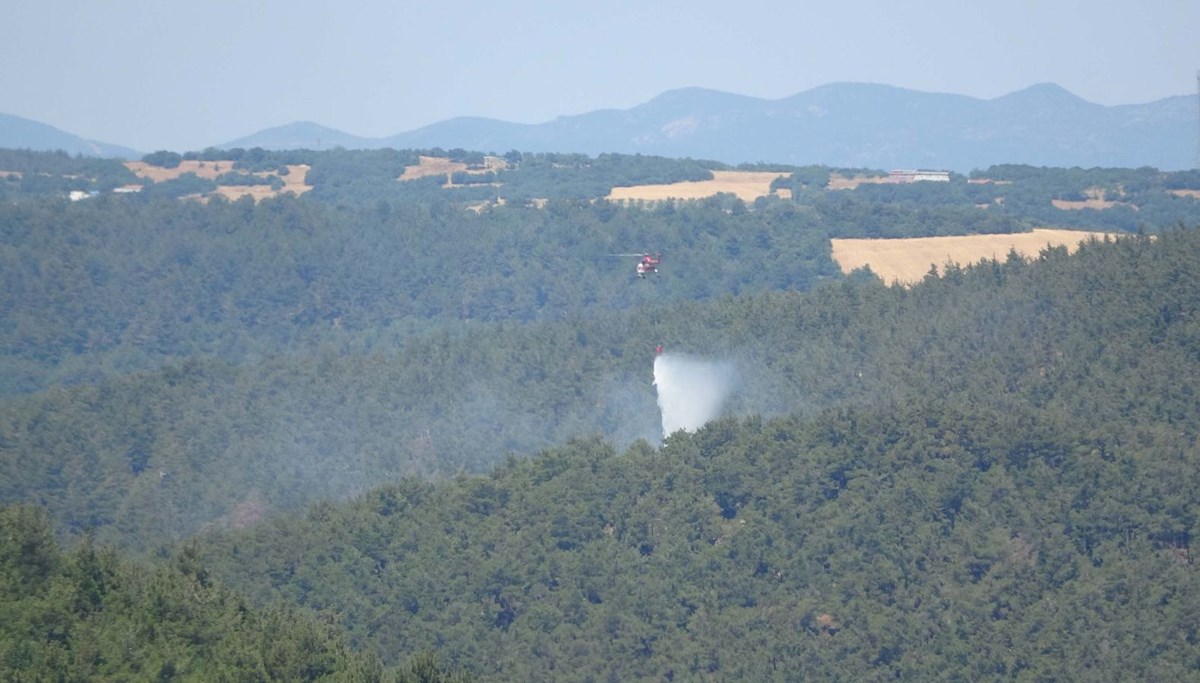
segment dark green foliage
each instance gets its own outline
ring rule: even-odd
[[[178,153],[164,150],[160,150],[146,155],[141,159],[145,163],[163,168],[177,168],[183,160],[183,156]]]
[[[496,193],[513,204],[536,198],[565,199],[590,199],[605,196],[615,187],[703,180],[712,178],[711,171],[726,168],[722,163],[687,160],[677,160],[639,155],[602,154],[595,158],[577,154],[525,154],[514,168],[499,173],[496,178],[502,185]]]
[[[411,344],[403,353],[274,361],[238,368],[218,361],[189,363],[69,391],[53,391],[9,400],[1,411],[0,500],[22,500],[31,495],[53,509],[61,530],[74,535],[94,527],[102,539],[145,551],[214,523],[234,527],[253,523],[271,511],[299,508],[322,497],[342,497],[404,474],[446,475],[464,468],[481,471],[509,452],[528,452],[580,433],[602,432],[622,441],[657,434],[647,367],[653,352],[635,321],[611,321],[612,325],[563,323],[527,329],[507,327],[483,328],[459,338],[442,335]]]
[[[289,151],[281,151],[265,150],[257,147],[248,150],[238,149],[212,152],[204,156],[210,156],[215,160],[232,159],[234,163],[234,168],[246,172],[252,173],[273,171],[291,164],[300,164],[311,163],[313,156],[311,152],[301,150]]]
[[[156,183],[148,183],[138,195],[139,199],[143,201],[150,200],[169,199],[174,200],[191,196],[197,197],[216,190],[218,185],[215,181],[197,176],[195,173],[189,172],[182,174],[176,178]]]
[[[789,189],[794,195],[806,190],[820,190],[826,187],[831,177],[832,169],[822,166],[808,166],[793,170],[790,176],[781,177],[772,184],[772,190]]]
[[[548,319],[740,292],[811,287],[819,278],[836,275],[826,238],[803,212],[786,205],[732,215],[713,205],[699,204],[650,212],[602,203],[553,201],[544,210],[499,207],[480,214],[448,206],[376,201],[366,205],[332,206],[303,199],[198,203],[105,197],[69,205],[50,200],[0,205],[0,338],[7,370],[0,374],[0,394],[150,367],[192,355],[215,356],[234,362],[271,354],[314,353],[323,348],[370,348],[453,322]],[[664,251],[669,265],[654,283],[638,283],[633,276],[634,259],[612,254],[648,250]],[[148,186],[148,195],[188,192],[193,177]]]
[[[1192,169],[1194,170],[1177,172],[1168,174],[1163,182],[1164,187],[1171,189],[1181,189],[1200,190],[1200,169]]]
[[[172,564],[150,571],[122,561],[110,550],[98,549],[88,540],[69,553],[62,553],[53,541],[44,516],[30,506],[0,506],[0,592],[4,605],[0,628],[0,679],[7,681],[76,680],[347,681],[414,680],[413,676],[387,673],[373,655],[352,652],[342,640],[336,624],[287,607],[254,608],[212,581],[193,548],[186,548]],[[415,680],[450,680],[428,656],[415,660],[413,671],[428,672],[435,677]]]
[[[1192,318],[1200,234],[1190,232],[1086,246],[1073,258],[1058,250],[1029,265],[1017,260],[952,271],[905,291],[866,282],[822,289],[810,296],[764,296],[690,311],[695,326],[671,319],[671,328],[688,337],[707,328],[715,348],[766,336],[753,355],[775,377],[791,377],[791,419],[719,420],[694,435],[674,434],[660,451],[639,443],[621,455],[600,441],[579,441],[526,460],[511,459],[489,476],[433,486],[408,481],[306,517],[205,541],[220,574],[261,598],[284,597],[307,605],[338,606],[358,642],[373,643],[384,655],[403,642],[445,646],[444,656],[485,676],[513,679],[663,678],[980,679],[1177,679],[1194,675],[1196,597],[1190,541],[1196,532],[1195,491],[1200,479],[1195,453],[1200,403],[1189,389],[1198,381],[1200,329]],[[838,405],[804,411],[806,401]]]
[[[98,192],[110,191],[114,188],[137,181],[136,177],[120,160],[85,157],[72,157],[64,152],[35,152],[27,150],[0,149],[0,171],[4,172],[0,178],[0,197],[10,200],[49,196],[65,198],[70,191]]]
[[[316,189],[300,198],[199,204],[168,199],[196,179],[158,184],[139,197],[101,196],[78,204],[21,190],[0,205],[0,502],[33,502],[0,510],[0,670],[14,678],[310,679],[345,671],[349,679],[447,680],[439,660],[502,680],[981,680],[1181,680],[1196,677],[1195,496],[1200,374],[1200,232],[1167,227],[1195,216],[1196,200],[1166,193],[1188,182],[1149,170],[1052,171],[1013,166],[990,170],[1013,184],[932,183],[834,192],[818,189],[826,169],[796,169],[792,196],[745,203],[733,196],[632,208],[596,200],[615,184],[704,178],[716,165],[638,157],[512,154],[497,187],[442,188],[445,178],[398,182],[417,152],[206,152],[253,171],[309,162]],[[1148,235],[974,266],[939,267],[913,289],[886,288],[866,269],[841,280],[829,257],[829,235],[907,235],[1020,229],[1063,221],[1129,230],[1133,214]],[[736,366],[739,383],[727,404],[728,417],[661,441],[649,373],[655,343]],[[1051,200],[1084,196],[1095,187],[1120,193],[1134,208],[1076,212],[1054,209]],[[624,252],[664,251],[663,273],[639,282]],[[337,633],[395,663],[423,651],[403,669],[387,671],[334,638]],[[157,570],[132,568],[96,542],[159,558]],[[513,201],[466,210],[464,203],[504,196]],[[478,165],[482,154],[450,149],[451,158]],[[243,600],[221,587],[225,579],[254,597]],[[53,534],[78,544],[64,555]],[[27,163],[66,164],[52,155]]]
[[[890,238],[1023,232],[1034,225],[1000,206],[980,210],[964,191],[965,183],[920,182],[907,185],[863,185],[852,191],[828,191],[809,196],[812,205],[821,216],[823,226],[832,238]]]
[[[522,206],[533,200],[559,199],[592,200],[606,196],[613,187],[709,179],[712,170],[725,167],[717,163],[656,157],[603,154],[595,158],[577,154],[525,154],[511,157],[510,168],[486,173],[456,173],[450,178],[457,187],[448,189],[444,187],[446,176],[438,176],[398,182],[406,166],[416,165],[422,155],[446,158],[482,168],[483,155],[456,150],[444,151],[435,149],[414,151],[336,151],[310,154],[311,169],[308,178],[313,187],[312,198],[328,201],[360,201],[381,199],[440,203],[502,200],[513,206]]]
[[[457,172],[451,175],[450,182],[457,185],[480,184],[490,184],[496,182],[496,174],[492,172],[483,173]]]
[[[1002,199],[1004,210],[1025,217],[1039,225],[1050,225],[1084,229],[1135,232],[1142,230],[1149,232],[1179,224],[1197,224],[1200,201],[1170,194],[1167,189],[1200,189],[1194,171],[1165,173],[1152,168],[1126,169],[1096,168],[1055,169],[1003,164],[971,175],[1010,184],[981,186],[976,192],[985,192]],[[1060,209],[1051,204],[1053,200],[1081,201],[1097,191],[1107,200],[1117,202],[1113,207],[1104,209]]]
[[[384,656],[402,643],[443,647],[442,655],[487,677],[559,680],[688,678],[865,680],[900,677],[919,680],[1042,679],[1178,680],[1196,675],[1195,616],[1200,612],[1191,544],[1196,532],[1197,446],[1200,329],[1190,312],[1198,299],[1200,233],[1189,231],[1085,246],[1076,257],[1053,250],[1031,265],[1018,260],[950,271],[908,291],[862,282],[821,289],[809,297],[754,297],[737,310],[713,304],[689,312],[703,321],[672,324],[717,348],[763,335],[754,351],[794,415],[780,419],[718,420],[693,435],[677,433],[658,451],[641,442],[621,454],[600,440],[579,440],[527,460],[511,459],[484,478],[463,477],[438,487],[409,481],[372,492],[343,507],[323,507],[301,520],[276,520],[251,531],[205,539],[208,557],[220,574],[255,595],[340,610],[355,642],[375,645]],[[741,394],[736,401],[754,407],[761,398]],[[755,374],[755,392],[769,386]]]
[[[258,176],[250,173],[236,172],[228,172],[222,174],[215,179],[216,185],[223,186],[244,186],[269,185],[274,189],[278,189],[283,186],[283,182],[281,178],[273,176],[269,177]]]
[[[64,152],[35,152],[27,150],[0,149],[0,170],[30,175],[46,175],[59,176],[82,175],[96,180],[104,184],[131,182],[136,178],[120,160],[78,156],[73,157]]]
[[[248,590],[314,605],[336,605],[356,638],[386,653],[403,643],[444,644],[443,655],[487,678],[530,680],[649,679],[712,676],[737,680],[898,678],[968,680],[996,678],[1174,680],[1195,671],[1196,574],[1179,545],[1154,538],[1174,517],[1141,488],[1161,486],[1164,470],[1173,472],[1183,490],[1200,483],[1187,445],[1161,436],[1104,455],[1105,446],[1036,411],[1004,416],[1020,433],[996,424],[992,411],[959,410],[938,397],[921,403],[827,412],[812,420],[717,421],[693,436],[674,435],[658,453],[635,449],[619,456],[598,442],[580,442],[499,469],[494,475],[423,491],[399,513],[382,514],[378,497],[404,499],[404,489],[387,488],[323,515],[208,542],[213,561],[238,553],[222,572]]]
[[[339,149],[313,156],[307,180],[314,188],[311,193],[313,199],[332,201],[372,201],[382,199],[397,199],[404,194],[407,185],[397,181],[407,166],[419,163],[419,155],[414,152],[386,150],[352,152]]]
[[[1171,194],[1169,190],[1200,188],[1192,172],[1164,173],[1151,168],[1129,169],[1058,169],[1005,165],[971,173],[971,180],[952,173],[950,182],[919,182],[907,184],[865,183],[852,190],[824,190],[832,169],[807,166],[772,184],[774,189],[790,189],[793,201],[812,208],[821,218],[821,226],[831,237],[869,237],[878,238],[1020,232],[1031,228],[1053,226],[1117,232],[1155,231],[1181,223],[1194,224],[1200,220],[1200,201]],[[1108,209],[1057,209],[1053,200],[1080,201],[1099,194],[1116,204]]]
[[[1194,231],[1087,246],[1076,256],[1050,251],[1035,265],[1016,260],[948,271],[911,290],[887,288],[868,278],[801,294],[765,294],[526,326],[499,323],[407,341],[399,351],[340,354],[333,348],[312,358],[282,358],[239,367],[220,361],[191,361],[153,372],[6,400],[0,411],[0,500],[41,500],[53,510],[57,527],[68,535],[95,528],[102,539],[146,552],[208,524],[241,527],[277,510],[296,510],[318,498],[346,496],[395,477],[485,470],[509,452],[528,453],[577,435],[602,434],[622,446],[659,435],[650,370],[654,344],[701,354],[735,355],[741,383],[728,404],[731,412],[763,414],[811,414],[828,406],[938,393],[968,404],[981,401],[1002,411],[1015,400],[1087,417],[1096,431],[1130,420],[1166,420],[1190,429],[1195,399],[1190,392],[1194,364],[1188,302],[1200,299],[1192,256],[1199,251]]]

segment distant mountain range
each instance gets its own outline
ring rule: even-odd
[[[137,158],[143,154],[131,148],[85,139],[42,123],[8,114],[0,113],[0,148],[19,149],[29,149],[39,151],[64,151],[72,155],[108,158]]]
[[[1088,102],[1053,84],[1040,84],[991,100],[956,95],[919,92],[885,85],[841,83],[826,85],[786,98],[769,100],[698,88],[671,90],[645,103],[626,110],[600,110],[538,124],[519,124],[477,117],[458,117],[385,138],[364,138],[309,122],[292,123],[215,146],[219,148],[313,149],[440,148],[503,153],[508,151],[642,154],[715,160],[733,164],[759,162],[885,169],[917,167],[965,171],[1003,163],[1064,167],[1155,167],[1166,171],[1193,168],[1197,163],[1198,122],[1195,99],[1184,95],[1143,104],[1108,106]],[[30,121],[0,114],[0,146],[127,156],[120,152],[86,151],[126,149],[85,140]]]

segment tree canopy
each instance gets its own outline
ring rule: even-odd
[[[101,191],[125,169],[57,155],[9,154],[0,162],[0,426],[0,588],[13,615],[0,621],[0,669],[14,679],[124,678],[443,680],[466,674],[509,680],[769,680],[1190,679],[1196,672],[1195,538],[1200,368],[1200,232],[1191,176],[1149,170],[996,168],[949,182],[828,189],[832,168],[783,169],[776,196],[622,204],[600,199],[616,184],[704,178],[721,167],[704,161],[511,153],[481,183],[397,179],[424,151],[238,152],[223,158],[248,171],[308,163],[312,191],[263,201],[176,198],[195,178],[151,184],[136,196]],[[1112,230],[1124,236],[965,266],[937,264],[913,287],[887,286],[865,268],[844,278],[830,258],[830,236],[905,236],[1007,231],[1059,224]],[[670,353],[722,361],[736,378],[720,418],[695,431],[662,435],[651,372],[657,344]],[[648,250],[665,254],[659,277],[634,278],[634,257]],[[465,150],[434,151],[478,171],[486,155]],[[74,203],[61,194],[68,185],[91,197]]]

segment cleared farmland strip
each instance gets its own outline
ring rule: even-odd
[[[677,200],[703,199],[721,193],[732,193],[744,201],[753,201],[759,197],[771,194],[770,184],[776,179],[790,174],[779,172],[722,171],[713,171],[713,179],[704,181],[688,181],[676,183],[613,188],[606,199],[619,201],[624,200],[634,200],[655,201],[672,199]]]
[[[245,173],[262,178],[262,185],[219,186],[216,193],[234,201],[243,196],[251,196],[257,201],[289,192],[298,195],[313,189],[307,182],[307,176],[310,166],[306,164],[289,164],[287,176],[281,176],[284,186],[278,191],[269,188],[271,179],[279,175],[275,172]],[[139,177],[149,179],[157,183],[175,179],[186,173],[192,173],[201,178],[215,180],[227,172],[236,172],[234,160],[205,161],[195,160],[183,160],[178,166],[171,168],[164,168],[138,161],[125,162],[125,165]]]
[[[889,239],[832,239],[832,255],[844,274],[867,265],[887,283],[911,284],[917,282],[928,273],[931,265],[937,265],[939,269],[951,262],[961,265],[967,265],[986,259],[1004,259],[1012,249],[1027,258],[1035,256],[1043,249],[1054,246],[1064,246],[1073,252],[1081,242],[1092,238],[1104,239],[1106,233],[1051,229],[1036,229],[1028,233]]]

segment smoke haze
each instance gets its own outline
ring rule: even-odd
[[[694,431],[718,415],[733,385],[734,374],[732,363],[712,361],[676,354],[661,354],[656,357],[654,367],[655,386],[662,419],[663,438],[681,429]]]

